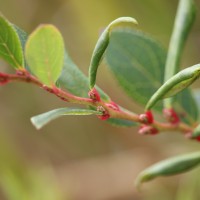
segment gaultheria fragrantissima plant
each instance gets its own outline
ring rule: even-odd
[[[138,126],[139,128],[138,133],[144,135],[155,135],[161,132],[170,131],[174,131],[182,133],[186,138],[200,141],[200,130],[198,106],[199,102],[195,101],[190,88],[188,88],[200,75],[200,64],[199,64],[180,70],[180,60],[187,37],[190,31],[195,18],[195,6],[193,0],[180,0],[168,51],[167,51],[156,41],[147,35],[137,29],[137,22],[134,18],[128,17],[120,17],[109,24],[105,29],[98,40],[92,54],[89,69],[89,75],[88,77],[83,74],[69,56],[64,46],[64,42],[61,34],[55,26],[48,24],[43,24],[38,27],[28,36],[26,32],[10,22],[2,15],[0,15],[0,57],[16,70],[15,74],[0,73],[0,85],[4,85],[10,82],[19,81],[33,84],[54,95],[64,101],[85,106],[84,108],[72,108],[68,107],[56,109],[31,118],[31,121],[37,129],[41,128],[52,120],[64,115],[96,115],[99,119],[104,120],[111,124],[125,127]],[[111,100],[111,98],[96,85],[96,80],[97,72],[102,60],[104,60],[106,64],[120,85],[131,99],[144,106],[144,113],[138,114],[125,109]],[[143,182],[151,180],[156,177],[173,175],[187,171],[199,165],[200,163],[200,152],[196,152],[185,155],[177,156],[158,163],[140,173],[135,183],[139,185]],[[154,119],[154,112],[162,113],[165,118],[165,122],[161,122]]]

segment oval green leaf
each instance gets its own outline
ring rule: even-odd
[[[184,155],[178,156],[164,160],[151,166],[145,170],[141,172],[138,176],[136,180],[136,185],[140,187],[141,183],[149,181],[157,177],[162,176],[169,176],[179,174],[190,170],[195,167],[197,167],[200,163],[200,152],[195,152]]]
[[[60,75],[63,67],[64,61],[64,44],[63,39],[60,33],[56,27],[52,25],[40,25],[29,37],[26,44],[25,51],[26,59],[32,73],[43,83],[48,86],[53,86]]]
[[[111,31],[116,27],[121,27],[129,25],[136,25],[137,23],[137,22],[134,18],[128,17],[120,17],[109,24],[103,32],[97,42],[92,54],[89,70],[89,76],[90,88],[93,88],[96,82],[96,76],[98,67],[102,59],[108,45],[109,44],[110,36]]]
[[[170,97],[178,93],[189,86],[190,85],[200,76],[200,64],[198,64],[191,67],[185,69],[181,71],[172,77],[161,86],[154,94],[150,99],[147,104],[146,106],[146,110],[148,110],[150,109],[161,99]]]
[[[119,84],[124,90],[129,97],[138,103],[145,105],[154,92],[160,87],[163,81],[166,52],[159,43],[147,35],[140,31],[124,29],[119,29],[112,32],[109,45],[106,51],[105,58],[108,67],[114,75]],[[161,105],[155,109],[161,110]]]
[[[16,69],[22,69],[24,66],[24,60],[22,47],[18,35],[12,25],[6,20],[2,14],[0,14],[0,57],[1,57],[13,67]]]
[[[97,115],[101,115],[102,113],[97,111],[88,109],[72,108],[59,108],[39,115],[32,117],[31,120],[32,124],[38,129],[42,128],[43,126],[47,124],[51,121],[65,115],[90,115],[94,114]]]

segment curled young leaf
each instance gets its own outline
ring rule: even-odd
[[[172,77],[161,86],[154,94],[150,99],[147,104],[146,106],[146,110],[148,110],[150,109],[161,99],[170,97],[178,93],[189,86],[190,85],[200,76],[200,64],[198,64],[191,67],[189,67],[181,71]]]
[[[96,76],[98,67],[101,61],[105,51],[109,43],[110,35],[111,32],[113,28],[122,26],[132,25],[136,25],[137,23],[137,22],[134,18],[128,17],[120,17],[109,24],[103,32],[97,42],[92,54],[89,70],[89,82],[91,90],[94,86],[96,81]]]
[[[43,83],[48,86],[53,86],[60,75],[63,67],[64,59],[64,44],[63,39],[60,33],[56,27],[52,25],[40,25],[29,37],[26,44],[25,51],[26,59],[32,73]]]
[[[90,115],[94,114],[96,115],[100,115],[103,113],[93,110],[89,109],[71,108],[59,108],[39,115],[32,117],[31,120],[32,124],[38,129],[42,128],[45,125],[51,121],[65,115]]]
[[[20,69],[24,68],[24,60],[22,47],[17,33],[13,26],[6,20],[2,14],[0,14],[0,56],[12,66],[16,69]]]
[[[200,152],[195,152],[184,155],[178,156],[164,160],[151,166],[145,170],[141,172],[138,176],[136,180],[136,185],[140,187],[141,183],[149,181],[157,177],[162,176],[169,176],[179,174],[188,171],[193,168],[198,166],[200,163]]]

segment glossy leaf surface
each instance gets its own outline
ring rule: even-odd
[[[96,78],[97,70],[105,52],[109,43],[110,37],[111,32],[113,28],[127,26],[127,25],[132,26],[137,24],[137,22],[134,18],[128,17],[120,17],[109,24],[103,32],[97,42],[93,52],[92,55],[89,70],[89,76],[90,88],[93,88],[96,82]]]
[[[193,168],[198,166],[200,163],[200,152],[193,152],[195,153],[191,153],[184,155],[178,156],[164,160],[160,162],[153,165],[142,172],[139,175],[136,181],[136,184],[139,185],[144,182],[150,181],[151,180],[157,177],[162,176],[168,176],[182,173],[188,171]]]
[[[39,129],[41,128],[48,123],[53,120],[65,115],[90,115],[94,114],[97,115],[101,115],[101,112],[96,111],[87,109],[73,108],[60,108],[35,116],[31,118],[31,121],[36,128]]]
[[[26,59],[32,73],[43,83],[48,86],[53,86],[56,81],[60,75],[63,67],[64,61],[64,44],[63,39],[60,33],[57,29],[57,28],[52,25],[41,25],[30,35],[26,44],[26,51],[25,49]]]
[[[163,84],[154,94],[149,101],[146,106],[146,110],[150,109],[161,99],[173,96],[174,95],[186,88],[194,82],[200,75],[200,64],[198,64],[191,67],[185,69],[181,71],[175,75]]]
[[[12,25],[6,20],[2,14],[0,14],[0,57],[4,59],[7,62],[13,67],[16,69],[22,69],[24,66],[24,60],[22,47],[18,35]]]

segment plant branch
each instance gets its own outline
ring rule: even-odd
[[[38,86],[46,91],[55,95],[61,99],[62,100],[73,103],[78,104],[82,104],[82,105],[95,107],[98,110],[102,111],[102,116],[106,116],[108,117],[103,117],[100,119],[115,118],[122,119],[131,121],[136,122],[139,124],[145,124],[144,120],[141,119],[139,115],[123,109],[113,102],[107,103],[103,101],[99,98],[98,100],[90,98],[85,98],[76,96],[55,86],[49,87],[43,84],[35,77],[26,71],[19,70],[16,74],[10,74],[0,73],[0,85],[3,85],[9,82],[13,81],[31,83]],[[182,122],[176,124],[168,123],[163,123],[155,120],[151,123],[147,125],[156,129],[160,131],[167,131],[169,132],[174,131],[178,131],[184,133],[191,133],[193,130],[193,128]]]

